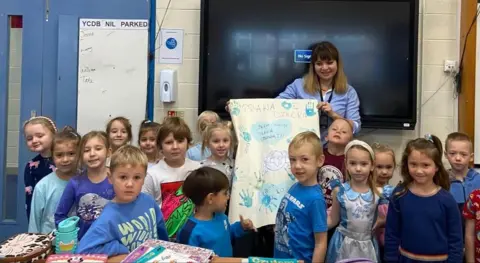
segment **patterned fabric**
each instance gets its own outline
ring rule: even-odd
[[[52,253],[52,243],[51,239],[48,235],[28,233],[24,233],[12,237],[0,244],[0,261],[4,261],[1,259],[6,259],[7,262],[25,262],[29,263],[37,260],[46,259],[48,255]]]
[[[464,218],[468,220],[475,220],[475,256],[476,262],[480,262],[480,242],[479,237],[480,239],[480,189],[479,189],[472,191],[469,196],[469,198],[465,204],[464,208],[462,213]]]

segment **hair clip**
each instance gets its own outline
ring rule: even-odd
[[[424,138],[429,141],[429,142],[434,143],[433,138],[432,140],[432,135],[430,134],[425,134]]]
[[[144,124],[148,124],[152,122],[151,120],[146,120],[145,119]]]

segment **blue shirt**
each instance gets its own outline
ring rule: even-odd
[[[480,174],[473,169],[469,169],[467,174],[463,181],[457,180],[453,177],[450,178],[451,185],[450,186],[450,192],[454,198],[460,208],[462,212],[464,203],[467,201],[471,192],[476,189],[480,189]]]
[[[113,186],[109,182],[107,177],[101,183],[95,183],[91,182],[87,175],[80,175],[71,179],[68,183],[61,198],[55,214],[55,222],[57,226],[62,221],[67,218],[73,206],[76,208],[76,214],[80,219],[78,223],[79,230],[78,235],[79,241],[87,231],[91,225],[100,215],[103,209],[108,202],[113,199],[115,195],[113,190]]]
[[[293,258],[303,260],[311,263],[315,246],[315,233],[327,232],[328,229],[327,224],[326,203],[321,189],[318,185],[312,186],[304,186],[299,183],[295,183],[289,190],[280,203],[276,218],[275,232],[274,255],[275,258]]]
[[[32,205],[32,213],[30,214],[30,218],[28,232],[33,233],[37,233],[48,234],[55,229],[55,222],[54,215],[61,197],[65,188],[68,183],[68,180],[64,180],[58,177],[56,173],[52,172],[41,180],[36,186],[33,194]]]
[[[158,206],[153,198],[146,194],[140,193],[136,200],[130,203],[123,204],[111,202],[104,209],[101,215],[92,225],[78,245],[77,254],[106,254],[110,257],[115,255],[128,254],[149,239],[157,239],[168,241],[168,237],[163,216]]]
[[[327,91],[323,99],[328,102],[331,96],[333,96],[330,102],[333,111],[344,118],[353,121],[354,127],[354,134],[360,130],[361,126],[361,121],[359,111],[360,102],[356,90],[351,86],[347,84],[347,91],[343,94],[339,94],[331,90],[331,89]],[[321,100],[320,93],[310,94],[305,91],[303,78],[298,78],[288,85],[285,90],[278,95],[277,98],[286,99],[314,99],[320,102]],[[322,130],[321,135],[322,140],[325,144],[325,140],[328,130]],[[329,125],[333,122],[330,118],[328,125]]]
[[[416,195],[407,189],[405,193],[399,194],[401,187],[397,187],[392,194],[387,214],[385,240],[385,262],[399,262],[401,257],[408,258],[406,253],[399,254],[399,247],[411,254],[421,255],[426,259],[425,262],[435,261],[435,256],[444,255],[448,256],[448,262],[455,263],[462,262],[463,258],[463,242],[461,216],[456,203],[452,196],[448,191],[441,189],[434,195],[425,197]]]
[[[187,158],[194,161],[201,161],[206,159],[211,156],[211,152],[207,147],[202,153],[202,144],[200,143],[198,143],[188,149],[187,154]]]
[[[230,224],[226,215],[222,213],[215,213],[214,217],[209,221],[195,219],[192,215],[177,234],[177,240],[179,243],[213,250],[215,254],[221,257],[232,257],[233,253],[232,244],[232,238],[236,238],[240,237],[245,233],[239,221],[231,225]]]

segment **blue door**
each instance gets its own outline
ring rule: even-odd
[[[25,163],[34,156],[26,149],[22,128],[22,123],[33,115],[41,113],[42,75],[41,69],[42,65],[42,36],[44,16],[44,2],[40,0],[1,0],[0,5],[0,241],[10,236],[27,230],[27,221],[25,209],[25,196],[23,174]]]
[[[149,19],[150,10],[150,0],[104,0],[100,1],[94,0],[49,0],[49,17],[44,26],[43,80],[42,101],[42,112],[47,115],[53,117],[57,123],[57,127],[61,128],[66,125],[76,127],[77,101],[78,44],[79,26],[79,18],[113,19]],[[120,56],[128,56],[128,54],[117,54]]]

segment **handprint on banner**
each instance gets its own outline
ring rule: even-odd
[[[240,137],[246,142],[245,149],[245,153],[248,153],[248,148],[249,150],[250,143],[252,139],[251,135],[244,127],[240,127],[239,129],[240,133]]]
[[[238,204],[240,205],[248,208],[252,207],[253,203],[253,192],[251,192],[248,190],[242,189],[239,195],[242,200],[242,202]]]
[[[307,103],[305,110],[306,115],[309,117],[316,115],[317,111],[316,105],[312,102],[308,102],[310,103]]]

